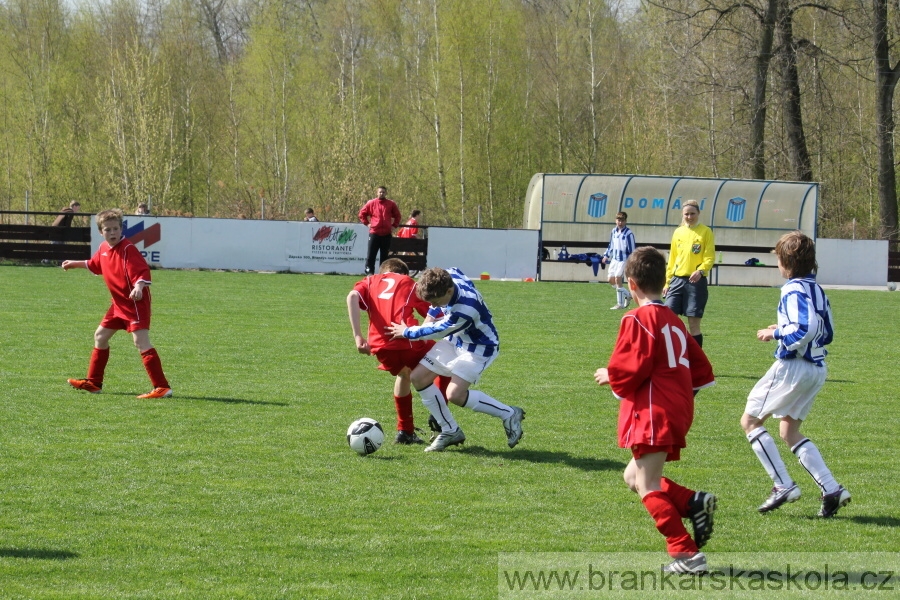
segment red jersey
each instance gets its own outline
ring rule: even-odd
[[[417,237],[418,230],[417,221],[415,218],[411,218],[405,223],[404,227],[399,230],[397,237],[402,238],[413,238]]]
[[[354,285],[354,290],[360,294],[359,307],[368,313],[369,321],[368,343],[373,353],[383,350],[403,350],[421,346],[424,343],[406,339],[391,339],[385,328],[394,323],[401,323],[407,325],[418,325],[414,310],[424,317],[430,308],[430,304],[420,299],[415,292],[415,281],[409,276],[396,273],[384,273],[370,276]]]
[[[151,282],[151,278],[149,266],[139,251],[127,238],[123,238],[111,248],[106,240],[101,243],[97,251],[87,263],[88,270],[95,275],[102,275],[112,297],[112,309],[116,317],[132,322],[148,318],[150,307],[150,288],[145,286],[141,301],[132,300],[129,296],[138,281]]]
[[[664,304],[654,302],[628,312],[622,319],[618,337],[608,368],[610,385],[613,392],[621,401],[618,424],[618,440],[620,447],[631,448],[638,445],[686,447],[685,438],[693,420],[694,390],[715,384],[711,365],[699,345],[688,333],[679,317]]]
[[[401,214],[396,203],[389,199],[373,198],[366,203],[359,212],[358,216],[361,222],[369,226],[370,233],[377,235],[391,235],[393,227],[398,227],[401,222]]]

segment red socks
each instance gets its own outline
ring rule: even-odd
[[[87,375],[87,380],[99,387],[102,387],[105,370],[109,358],[110,348],[100,349],[95,347],[92,352]]]
[[[668,554],[674,558],[682,558],[691,557],[699,551],[694,541],[688,533],[682,521],[682,517],[670,497],[664,491],[653,491],[642,497],[642,502],[656,523],[656,528],[666,538]]]
[[[412,404],[412,394],[410,393],[402,397],[394,396],[395,407],[397,414],[397,427],[398,431],[402,431],[408,433],[414,433],[413,407]]]
[[[170,386],[166,378],[162,369],[160,357],[158,355],[154,347],[141,353],[142,361],[154,388],[160,388],[158,387],[169,388]]]
[[[667,495],[682,518],[687,518],[689,513],[689,503],[695,493],[694,491],[684,487],[663,476],[661,483],[662,492]]]

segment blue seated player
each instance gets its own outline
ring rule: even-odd
[[[523,408],[507,405],[478,390],[471,390],[470,386],[475,385],[487,367],[497,358],[499,351],[499,337],[490,312],[473,283],[458,269],[431,268],[423,272],[416,285],[417,295],[433,307],[429,314],[434,321],[417,326],[394,323],[387,329],[397,338],[439,340],[410,374],[411,383],[421,396],[423,403],[437,422],[441,431],[424,451],[429,452],[442,451],[450,446],[462,444],[467,438],[449,410],[442,392],[434,382],[436,376],[447,376],[452,379],[447,387],[447,401],[502,419],[509,448],[515,447],[523,435],[521,423],[525,415]]]

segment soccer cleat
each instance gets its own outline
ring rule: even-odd
[[[822,495],[822,506],[818,514],[819,517],[825,518],[829,518],[834,516],[840,508],[850,503],[851,499],[851,494],[843,486],[839,486],[838,490],[833,493]]]
[[[96,394],[101,392],[102,388],[102,383],[100,386],[96,385],[88,379],[67,379],[68,383],[73,387],[81,390]]]
[[[503,420],[503,424],[508,440],[508,446],[513,449],[518,443],[523,435],[522,426],[522,421],[525,417],[525,412],[522,408],[514,406],[509,407],[514,411],[511,416]]]
[[[413,432],[409,433],[402,431],[398,431],[395,439],[393,444],[406,445],[424,444],[425,442]]]
[[[703,574],[708,572],[706,556],[702,552],[698,552],[694,555],[687,558],[680,558],[675,560],[671,563],[663,567],[664,572],[684,574]]]
[[[698,548],[702,548],[709,540],[713,531],[713,514],[717,507],[717,499],[715,495],[706,492],[698,491],[693,496],[689,502],[688,516],[692,524],[694,532],[694,540]]]
[[[145,394],[138,395],[137,398],[142,399],[152,399],[167,398],[173,396],[173,391],[171,388],[163,387],[156,387],[152,391]]]
[[[758,512],[763,513],[777,509],[786,503],[794,502],[801,497],[801,491],[798,484],[794,483],[790,486],[785,488],[773,487],[771,494],[762,505],[758,507]]]
[[[432,444],[425,448],[424,452],[440,452],[450,446],[462,444],[465,441],[466,437],[461,428],[457,428],[455,432],[441,432],[435,439]]]
[[[609,308],[611,309],[609,310],[620,310],[625,308],[624,306],[618,304]]]
[[[441,432],[442,431],[441,427],[433,415],[429,415],[428,421],[428,425],[429,429],[432,433],[429,439],[429,443],[434,441]]]

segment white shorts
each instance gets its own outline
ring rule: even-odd
[[[797,359],[777,360],[757,383],[750,392],[744,412],[756,418],[772,417],[779,418],[787,416],[799,420],[805,420],[811,409],[814,399],[826,380],[827,370],[825,366],[820,367],[806,360]]]
[[[462,349],[443,339],[438,341],[419,363],[440,376],[457,376],[473,385],[477,383],[485,369],[491,364],[498,354],[487,357],[480,356]]]
[[[623,277],[624,275],[625,261],[611,260],[607,266],[607,270],[608,278]]]

